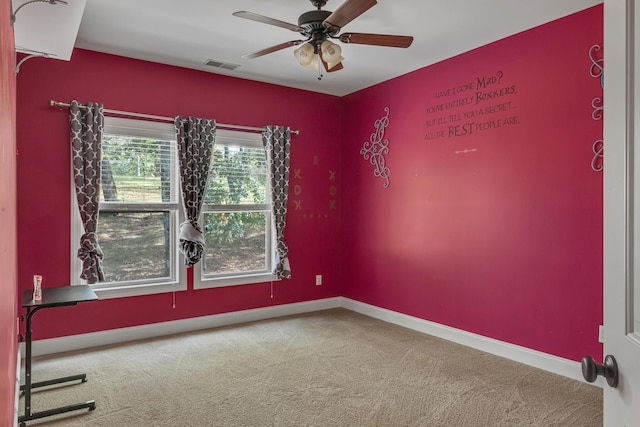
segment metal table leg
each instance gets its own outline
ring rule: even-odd
[[[31,407],[31,392],[33,388],[41,387],[73,381],[80,381],[83,383],[87,381],[86,374],[81,374],[44,381],[32,383],[31,373],[32,365],[32,318],[40,309],[45,307],[38,307],[31,309],[28,306],[27,310],[26,333],[26,340],[25,345],[26,349],[25,366],[25,385],[21,386],[20,390],[24,392],[25,400],[25,410],[24,415],[18,418],[21,427],[25,427],[27,421],[87,408],[92,411],[96,408],[96,404],[94,400],[79,403],[37,412],[32,412]]]

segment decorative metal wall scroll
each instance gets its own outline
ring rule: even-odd
[[[593,150],[594,156],[591,163],[591,166],[594,171],[598,172],[603,170],[603,164],[602,160],[603,156],[603,149],[604,141],[601,139],[596,141],[593,145]]]
[[[385,181],[384,188],[388,188],[389,184],[389,176],[390,170],[386,165],[384,155],[389,153],[389,139],[384,139],[384,132],[389,123],[389,107],[385,107],[386,115],[383,117],[375,121],[374,126],[376,130],[370,135],[370,140],[365,142],[363,147],[360,151],[361,155],[375,167],[374,176],[383,178]]]
[[[604,58],[596,59],[593,54],[601,49],[600,45],[596,44],[591,47],[589,51],[589,56],[591,61],[590,74],[592,77],[600,79],[601,87],[604,88]],[[595,171],[603,171],[603,159],[604,141],[600,139],[595,141],[592,147],[594,155],[591,164],[592,169]],[[592,101],[593,110],[592,115],[593,120],[601,120],[603,117],[604,106],[602,97],[595,97]]]

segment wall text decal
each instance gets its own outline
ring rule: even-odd
[[[478,149],[473,148],[475,149],[467,149],[455,151],[455,153],[456,155],[461,154],[467,154],[478,151],[476,150]]]
[[[501,70],[493,74],[484,76],[478,76],[473,79],[436,92],[435,97],[436,102],[425,109],[428,116],[425,122],[427,129],[424,139],[430,141],[470,136],[476,133],[520,124],[519,117],[512,111],[517,108],[513,99],[518,93],[517,89],[515,84],[506,84],[503,80],[504,74]]]
[[[390,170],[386,165],[384,155],[389,153],[389,139],[384,139],[384,132],[389,123],[389,107],[385,107],[386,115],[374,123],[375,132],[370,135],[370,140],[365,142],[360,152],[364,159],[369,161],[375,168],[374,172],[374,176],[381,177],[385,180],[384,188],[388,188],[389,184],[389,176]]]
[[[290,199],[293,203],[292,212],[301,215],[303,219],[332,219],[337,208],[337,201],[339,197],[338,190],[338,175],[336,169],[328,169],[325,176],[324,168],[319,166],[324,166],[319,155],[313,155],[311,159],[312,168],[294,168],[292,175],[290,186],[292,190],[290,194]],[[311,186],[317,186],[317,182],[327,181],[327,200],[325,201],[318,197],[313,200],[307,199],[303,205],[303,198],[306,196],[304,188]],[[303,175],[309,176],[305,184],[303,179]]]

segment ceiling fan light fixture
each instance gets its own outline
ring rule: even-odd
[[[313,59],[315,55],[314,50],[315,50],[313,44],[309,43],[306,43],[294,50],[294,57],[298,60],[301,65],[306,66],[313,63]]]
[[[314,53],[311,57],[311,60],[307,63],[303,64],[303,63],[300,64],[307,68],[315,71],[319,71],[318,61],[319,55]]]
[[[327,65],[327,70],[331,70],[336,66],[340,64],[341,64],[344,59],[342,56],[340,56],[337,61],[333,62],[326,61]]]
[[[322,57],[325,62],[330,63],[336,63],[340,62],[343,58],[341,56],[342,51],[340,46],[326,39],[321,46]]]

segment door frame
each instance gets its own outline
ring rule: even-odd
[[[635,23],[640,21],[640,5],[634,0],[604,0],[604,53],[605,63],[604,108],[604,143],[606,148],[604,174],[604,286],[603,292],[604,306],[604,354],[613,355],[617,360],[620,374],[618,386],[614,389],[604,384],[604,426],[632,426],[640,417],[640,405],[633,405],[634,393],[640,396],[640,341],[630,334],[634,329],[633,321],[628,319],[640,317],[640,313],[634,316],[633,288],[640,289],[636,283],[638,279],[634,273],[634,265],[640,266],[640,235],[633,223],[640,222],[640,179],[634,165],[640,165],[640,149],[633,150],[637,137],[633,123],[640,122],[640,101],[640,75],[636,76],[640,69],[634,63],[640,58],[638,34],[634,34]]]

